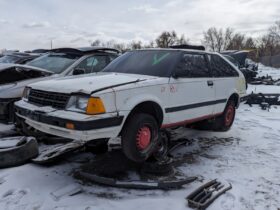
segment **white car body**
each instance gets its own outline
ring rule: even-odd
[[[67,138],[84,141],[107,138],[114,138],[119,136],[128,116],[135,107],[142,103],[149,102],[156,104],[162,110],[162,121],[160,127],[165,128],[177,126],[215,117],[222,114],[230,97],[235,96],[239,98],[235,105],[238,106],[240,98],[246,94],[246,88],[244,76],[234,65],[227,61],[235,70],[239,76],[227,78],[223,77],[217,78],[181,78],[149,76],[135,74],[113,73],[100,73],[80,76],[73,78],[62,78],[36,83],[29,86],[32,89],[36,90],[67,94],[84,94],[93,97],[98,97],[102,100],[105,107],[106,113],[95,115],[90,115],[73,111],[61,110],[48,106],[40,106],[28,102],[28,99],[24,99],[16,103],[17,111],[17,115],[25,120],[26,123],[38,130],[46,133]],[[85,125],[87,129],[67,129],[64,124],[68,122],[74,122],[78,125]],[[49,119],[55,119],[62,122],[58,127],[53,120],[52,124],[42,120],[45,116]],[[213,85],[208,85],[209,81],[213,82]],[[93,125],[91,130],[90,125]]]

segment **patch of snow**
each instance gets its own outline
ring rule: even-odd
[[[266,66],[262,65],[264,64],[259,64],[258,76],[268,76],[266,75],[272,76],[273,79],[280,79],[280,69],[275,68]]]
[[[270,85],[252,85],[248,84],[248,86],[247,93],[249,94],[253,92],[254,93],[269,93],[278,94],[276,93],[280,94],[280,86]]]

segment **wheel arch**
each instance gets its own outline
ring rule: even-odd
[[[239,95],[235,92],[236,93],[232,93],[227,102],[228,104],[228,101],[232,100],[233,101],[234,101],[236,109],[237,108],[238,108],[240,103],[240,99]]]
[[[126,118],[122,129],[120,133],[121,135],[123,128],[124,130],[125,125],[129,118],[135,114],[136,113],[144,113],[152,115],[156,120],[158,123],[159,127],[160,127],[163,121],[164,117],[164,113],[162,107],[156,102],[151,100],[147,100],[147,101],[140,102],[133,107],[130,112]]]

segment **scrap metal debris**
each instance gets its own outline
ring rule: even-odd
[[[254,104],[258,104],[264,110],[269,110],[270,106],[273,105],[280,105],[280,94],[264,94],[260,93],[256,94],[252,93],[253,94],[248,95],[245,103],[251,106]]]
[[[188,196],[186,198],[188,202],[188,206],[192,208],[201,209],[206,209],[210,204],[214,202],[215,198],[216,199],[227,191],[233,188],[232,187],[231,183],[226,186],[220,182],[215,179],[216,180],[213,180],[204,184],[194,191]]]
[[[174,189],[181,188],[183,185],[188,184],[196,180],[198,178],[196,177],[185,177],[180,179],[168,180],[119,180],[112,178],[105,177],[98,175],[88,173],[84,172],[79,172],[78,176],[85,178],[87,180],[94,182],[98,184],[106,185],[114,187],[122,188],[135,189],[166,189]]]
[[[40,152],[40,153],[36,158],[32,159],[32,162],[39,164],[44,164],[51,163],[57,160],[61,157],[65,155],[78,150],[84,147],[84,143],[80,142],[73,141],[65,144],[60,144],[52,146],[49,146],[49,145],[41,151]]]
[[[275,85],[279,86],[280,84],[280,79],[273,79],[272,76],[267,75],[265,76],[252,78],[250,82],[250,84],[255,85]]]
[[[84,165],[75,173],[75,177],[83,181],[87,181],[99,184],[104,185],[121,188],[138,189],[175,189],[179,188],[188,183],[195,181],[198,177],[188,177],[185,175],[175,172],[171,174],[162,169],[167,165],[168,165],[167,169],[171,167],[171,162],[166,163],[166,165],[162,163],[152,162],[141,164],[133,162],[127,159],[123,154],[121,150],[115,150],[102,155],[100,155],[95,157],[93,161]],[[157,173],[154,172],[158,169]]]

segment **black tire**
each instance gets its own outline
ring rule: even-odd
[[[222,115],[216,118],[213,123],[213,130],[216,131],[228,131],[231,127],[233,123],[235,118],[236,108],[235,103],[233,100],[229,100],[224,111]]]
[[[165,176],[167,176],[172,174],[173,172],[174,174],[174,167],[173,169],[172,159],[170,158],[166,158],[165,160],[161,161],[154,161],[148,162],[148,161],[143,164],[141,170],[141,174],[144,175]]]
[[[168,132],[164,131],[160,131],[158,147],[157,148],[153,155],[153,156],[157,161],[161,161],[167,158],[169,149],[170,141],[170,136]]]
[[[142,113],[137,113],[129,117],[130,118],[126,122],[122,131],[122,149],[127,158],[135,162],[143,162],[151,156],[154,152],[157,147],[158,143],[159,127],[157,122],[154,117],[148,114]]]
[[[15,138],[19,138],[19,141],[16,146],[8,148],[0,149],[0,168],[4,168],[9,167],[21,165],[25,163],[38,155],[39,151],[38,150],[38,146],[37,142],[35,138],[25,137],[12,137]]]

